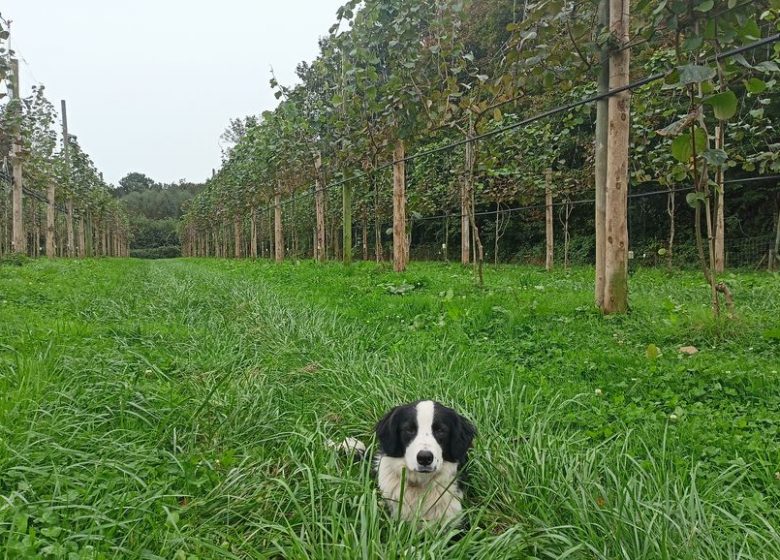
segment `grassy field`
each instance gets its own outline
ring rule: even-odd
[[[486,270],[486,289],[475,289],[470,272],[456,265],[416,264],[402,277],[369,263],[346,271],[338,265],[192,260],[156,261],[38,261],[22,267],[0,267],[0,550],[3,558],[456,558],[689,559],[780,558],[780,277],[746,272],[725,277],[737,300],[738,318],[718,324],[710,318],[706,288],[697,274],[641,270],[632,275],[632,314],[604,319],[592,308],[592,270],[554,271],[512,267]],[[480,431],[473,450],[468,500],[472,528],[463,540],[451,544],[446,532],[396,524],[380,506],[367,463],[353,464],[326,449],[324,439],[351,435],[370,440],[374,422],[393,404],[432,397],[457,408],[474,421]],[[691,357],[677,352],[685,344],[701,350]]]

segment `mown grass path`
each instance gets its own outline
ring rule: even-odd
[[[706,289],[696,274],[638,271],[632,278],[632,314],[604,319],[592,309],[590,270],[546,273],[530,268],[505,267],[488,271],[485,290],[475,289],[469,272],[453,265],[417,264],[402,277],[367,263],[345,272],[341,266],[205,260],[158,261],[38,261],[22,268],[0,267],[0,549],[4,558],[560,558],[780,558],[780,320],[779,277],[749,272],[726,277],[737,299],[739,317],[718,325],[709,316]],[[471,532],[451,545],[446,532],[396,525],[379,505],[367,464],[353,466],[328,452],[323,440],[349,435],[370,439],[373,424],[391,405],[431,397],[453,405],[474,420],[479,429],[470,475]],[[701,352],[687,358],[676,349],[694,344]]]

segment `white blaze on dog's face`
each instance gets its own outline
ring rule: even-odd
[[[433,401],[422,401],[416,405],[416,433],[406,448],[404,458],[408,469],[415,472],[426,473],[436,472],[443,463],[443,453],[441,445],[434,436],[434,427],[435,407]],[[414,428],[410,426],[406,428],[411,432]],[[443,429],[437,425],[437,430]]]
[[[406,469],[410,472],[424,475],[437,473],[446,462],[461,465],[465,460],[468,449],[475,434],[474,428],[468,421],[453,410],[433,401],[427,400],[397,407],[388,413],[377,426],[377,432],[382,454],[388,457],[403,458]]]

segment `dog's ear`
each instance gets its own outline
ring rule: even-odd
[[[468,451],[470,449],[473,440],[476,436],[476,429],[472,423],[462,416],[456,415],[457,420],[451,434],[450,445],[451,443],[451,455],[461,464],[465,462]]]
[[[398,424],[399,420],[399,412],[402,407],[398,406],[389,411],[378,423],[375,429],[381,452],[389,456],[396,457],[403,456],[404,452],[400,437]]]

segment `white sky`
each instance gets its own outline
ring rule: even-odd
[[[318,52],[317,41],[335,21],[335,12],[345,0],[155,0],[3,0],[0,14],[12,22],[12,47],[19,55],[23,96],[36,81],[46,85],[47,97],[59,109],[60,98],[67,101],[69,128],[111,184],[131,171],[140,171],[159,181],[204,180],[220,162],[219,137],[231,118],[272,109],[277,103],[268,84],[272,66],[280,83],[293,84],[295,67],[301,60],[311,61]]]

